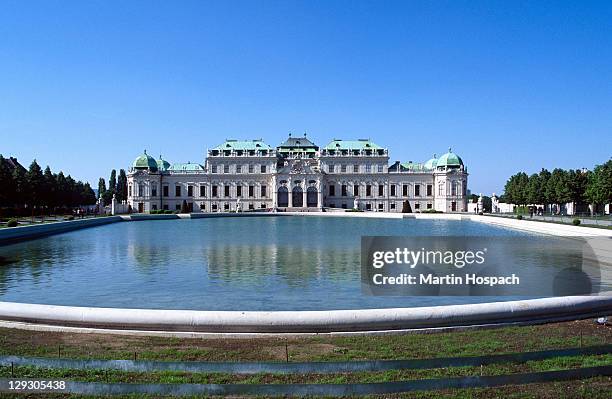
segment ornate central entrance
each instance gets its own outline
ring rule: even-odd
[[[295,186],[292,191],[292,207],[303,207],[303,191],[301,187],[299,186]]]

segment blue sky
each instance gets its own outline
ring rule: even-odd
[[[290,132],[308,135],[321,146],[333,138],[370,138],[390,149],[391,160],[424,161],[450,147],[464,159],[470,173],[469,187],[474,192],[500,192],[507,177],[521,169],[530,173],[545,167],[582,168],[606,161],[612,154],[612,2],[406,1],[265,1],[214,2],[14,1],[0,0],[0,154],[16,156],[26,165],[35,157],[40,163],[95,184],[113,168],[127,168],[143,148],[172,162],[202,162],[206,150],[229,138],[261,138],[276,146]]]

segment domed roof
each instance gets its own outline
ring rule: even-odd
[[[156,160],[145,152],[147,151],[145,149],[144,153],[135,159],[132,165],[134,169],[148,169],[153,171],[157,171],[158,167]]]
[[[434,157],[424,163],[424,168],[429,169],[435,169],[437,165],[438,161],[438,160],[435,153],[433,156]]]
[[[167,161],[163,159],[161,155],[160,155],[159,159],[156,161],[157,165],[159,171],[166,171],[170,168],[171,164]]]
[[[449,151],[440,157],[437,161],[437,167],[459,167],[463,165],[463,163],[462,159],[449,148]]]

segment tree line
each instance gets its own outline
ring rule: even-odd
[[[1,154],[0,156],[0,208],[4,208],[4,214],[44,214],[55,213],[83,205],[92,205],[96,203],[96,197],[94,191],[87,182],[77,181],[69,175],[65,176],[63,172],[53,173],[48,165],[43,171],[35,159],[27,169],[17,163],[13,168]]]
[[[109,205],[112,200],[114,194],[116,199],[119,202],[127,200],[128,194],[128,188],[126,171],[123,169],[119,169],[119,175],[117,178],[117,173],[114,168],[111,172],[107,187],[105,179],[100,177],[98,184],[98,196],[101,197],[105,205]]]
[[[550,172],[544,168],[539,172],[528,176],[525,172],[520,172],[510,177],[505,185],[503,198],[503,202],[524,206],[531,204],[546,205],[555,205],[560,206],[568,203],[581,204],[589,204],[600,206],[612,203],[612,159],[605,163],[597,166],[591,171],[587,170],[566,170],[557,168]]]

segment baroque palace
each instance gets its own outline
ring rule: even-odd
[[[289,138],[275,149],[261,140],[227,140],[222,144],[209,150],[204,164],[184,163],[171,164],[160,156],[157,160],[145,152],[134,160],[128,174],[128,203],[134,211],[147,212],[154,210],[180,210],[186,204],[190,212],[221,212],[276,209],[281,210],[320,210],[324,208],[338,208],[393,212],[434,210],[444,212],[467,211],[467,170],[461,158],[450,150],[439,158],[435,156],[426,162],[418,163],[397,161],[390,165],[388,151],[368,139],[350,140],[335,139],[321,149],[305,136]]]

